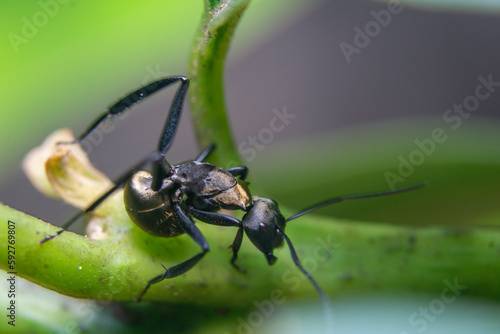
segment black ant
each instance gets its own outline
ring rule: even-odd
[[[114,104],[101,116],[76,140],[61,144],[74,144],[83,140],[105,120],[120,114],[133,105],[154,93],[176,82],[181,83],[174,98],[156,150],[115,181],[115,185],[86,209],[75,215],[55,234],[46,237],[39,242],[47,242],[66,230],[83,215],[94,210],[111,194],[120,187],[124,185],[124,202],[126,211],[133,222],[147,233],[162,237],[173,237],[186,233],[200,246],[201,252],[181,263],[166,269],[163,273],[151,279],[140,294],[136,301],[141,300],[151,285],[168,278],[172,278],[188,272],[209,250],[208,242],[193,221],[192,217],[209,224],[239,227],[232,245],[233,255],[230,262],[239,272],[245,272],[236,263],[244,232],[255,246],[264,254],[269,265],[274,264],[277,259],[273,254],[274,249],[286,242],[290,250],[291,256],[295,264],[312,283],[326,306],[326,295],[311,275],[304,269],[290,240],[285,233],[286,223],[314,210],[342,201],[395,194],[419,188],[422,184],[395,190],[368,194],[339,197],[322,202],[286,219],[281,213],[276,202],[270,199],[252,196],[245,181],[248,171],[244,166],[225,169],[203,162],[216,146],[211,144],[195,160],[172,166],[166,159],[165,155],[171,145],[176,132],[181,114],[183,102],[189,85],[189,79],[180,75],[158,80],[131,93]],[[241,220],[225,215],[217,213],[220,209],[235,210],[241,209],[246,212]],[[142,170],[147,164],[152,164],[152,172]]]

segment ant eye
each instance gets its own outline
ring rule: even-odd
[[[183,173],[181,174],[182,178],[186,178],[187,177],[186,173]]]

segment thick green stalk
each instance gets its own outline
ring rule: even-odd
[[[499,271],[500,231],[486,228],[458,229],[435,227],[414,229],[389,225],[361,223],[304,217],[299,224],[290,227],[289,235],[294,241],[302,261],[328,293],[338,296],[365,291],[413,290],[438,293],[447,286],[446,281],[466,286],[466,293],[500,299]],[[109,239],[94,240],[69,232],[43,245],[37,242],[43,236],[55,232],[57,228],[5,206],[0,206],[0,215],[16,223],[16,272],[22,277],[48,288],[67,295],[82,298],[127,301],[136,298],[148,279],[160,273],[162,264],[168,266],[178,263],[188,255],[198,252],[196,245],[187,237],[166,239],[150,236],[137,229],[127,218],[118,193],[107,206],[118,210],[107,215],[115,228],[108,229]],[[286,248],[275,252],[279,259],[274,266],[268,267],[262,254],[245,241],[240,253],[240,265],[249,271],[246,276],[236,272],[229,264],[230,252],[226,247],[234,237],[235,229],[199,225],[213,249],[200,264],[183,276],[154,285],[144,299],[151,300],[224,306],[235,305],[250,305],[255,301],[269,299],[273,290],[278,290],[284,299],[300,296],[315,296],[314,289],[295,267]],[[7,249],[7,221],[0,231],[0,247]],[[0,268],[9,271],[6,261],[0,261]]]
[[[189,76],[192,80],[190,90],[190,101],[192,120],[199,145],[205,147],[212,142],[216,143],[218,147],[212,158],[213,162],[224,167],[241,165],[240,157],[235,149],[228,120],[224,99],[223,77],[225,60],[232,36],[240,18],[250,1],[246,0],[226,1],[206,1],[205,10],[192,53],[189,70]]]

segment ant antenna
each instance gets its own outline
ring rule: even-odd
[[[409,191],[417,189],[425,186],[426,184],[425,182],[407,187],[402,188],[393,190],[380,192],[366,194],[343,196],[339,197],[328,200],[304,210],[286,219],[286,222],[293,220],[313,211],[324,207],[333,204],[347,200],[351,200],[369,198],[390,195]]]
[[[333,333],[333,315],[330,304],[323,290],[317,282],[301,264],[294,247],[290,239],[282,230],[278,228],[277,231],[285,240],[289,248],[294,263],[307,278],[315,288],[322,302],[325,311],[326,323],[326,333]],[[304,210],[286,219],[286,222],[293,220],[313,211],[329,205],[347,200],[361,199],[395,194],[413,190],[420,188],[426,185],[426,182],[407,187],[388,191],[366,194],[342,196],[328,200]]]
[[[282,230],[278,228],[277,231],[285,240],[288,246],[293,260],[295,264],[304,274],[309,280],[312,284],[316,290],[322,302],[325,311],[326,325],[326,333],[333,333],[333,319],[331,307],[326,295],[320,286],[312,276],[305,269],[301,264],[294,247],[290,239]]]

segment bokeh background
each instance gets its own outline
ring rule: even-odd
[[[236,144],[242,144],[268,127],[276,109],[296,115],[255,157],[246,161],[251,171],[251,180],[263,192],[296,211],[328,196],[367,192],[389,188],[383,173],[397,171],[400,155],[407,158],[416,148],[413,140],[429,138],[434,128],[445,128],[448,137],[407,179],[405,185],[425,180],[429,182],[428,189],[396,203],[390,199],[352,203],[326,209],[317,214],[353,219],[419,225],[498,225],[500,214],[498,206],[500,180],[499,123],[500,91],[495,91],[454,131],[442,120],[445,111],[474,93],[480,76],[500,81],[499,54],[500,9],[486,0],[464,8],[455,3],[442,8],[406,6],[348,62],[339,45],[344,42],[353,45],[357,27],[363,30],[366,24],[375,20],[371,11],[387,10],[387,4],[367,1],[282,1],[254,1],[243,18],[228,56],[226,75],[226,99]],[[2,3],[0,70],[0,128],[0,201],[52,223],[62,223],[74,211],[71,207],[38,194],[20,170],[22,157],[55,129],[68,126],[78,135],[92,120],[121,95],[161,76],[187,73],[189,51],[202,9],[202,1],[185,3],[156,1],[138,4],[110,1],[93,3],[74,0],[58,6],[55,14],[33,31],[25,44],[13,47],[8,33],[22,34],[25,24],[44,9],[36,2]],[[91,160],[110,176],[116,176],[155,147],[173,92],[163,92],[133,108],[125,120],[116,120],[116,129],[91,151]],[[343,301],[344,307],[335,305],[345,332],[360,332],[362,324],[344,319],[364,318],[372,332],[416,333],[418,328],[408,324],[408,316],[422,305],[427,305],[435,296],[384,297],[389,301],[380,305],[380,297]],[[496,303],[463,297],[446,309],[444,315],[429,323],[425,333],[466,333],[482,322],[482,332],[497,332],[500,324],[494,317],[500,309]],[[186,104],[186,111],[169,157],[174,163],[189,159],[198,153]],[[377,315],[368,317],[376,307]]]

